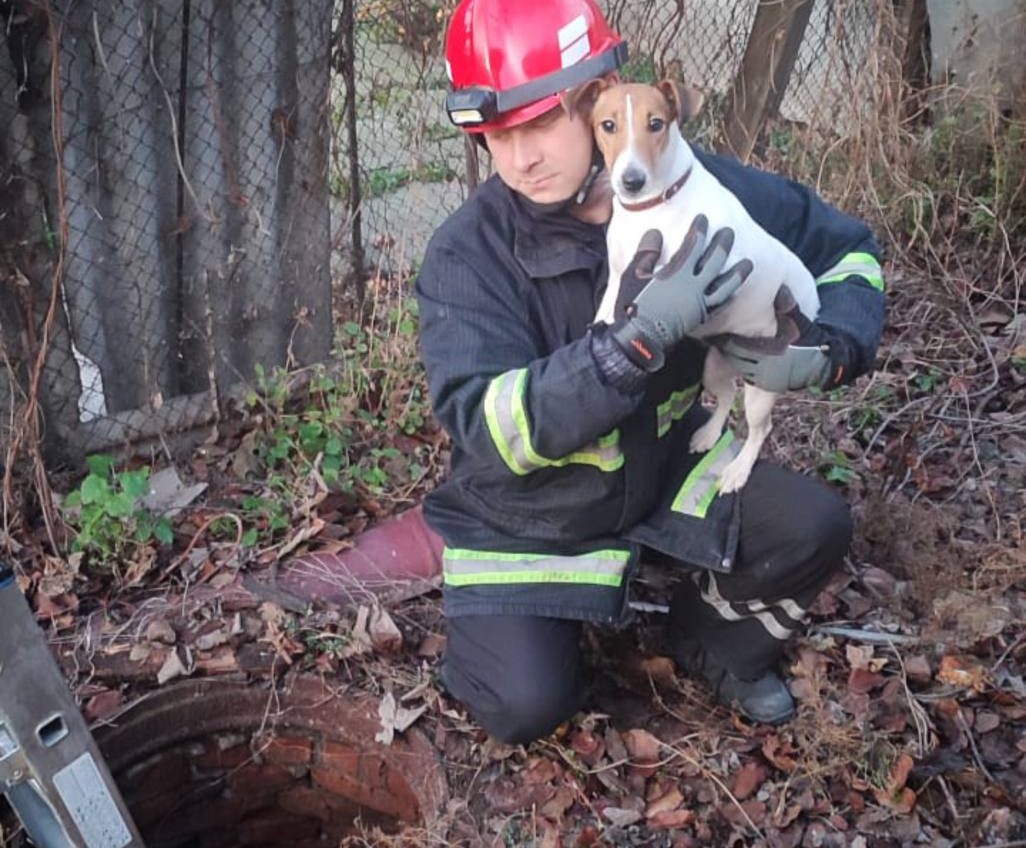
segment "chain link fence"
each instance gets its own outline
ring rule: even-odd
[[[421,256],[428,238],[487,169],[444,116],[443,30],[454,0],[137,0],[111,4],[85,0],[0,0],[7,49],[0,56],[0,339],[0,438],[9,446],[19,437],[29,401],[38,405],[46,453],[57,460],[161,436],[224,416],[234,388],[252,381],[256,368],[310,363],[330,357],[333,330],[369,273],[409,274]],[[605,10],[632,47],[627,76],[643,80],[674,74],[707,93],[707,117],[695,131],[712,144],[748,49],[763,53],[786,49],[786,40],[748,46],[762,6],[755,0],[607,0]],[[790,0],[798,7],[786,89],[773,105],[781,120],[841,134],[859,112],[851,94],[890,4],[884,0]]]

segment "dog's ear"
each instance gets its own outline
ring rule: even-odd
[[[596,101],[601,93],[612,84],[609,80],[602,78],[597,78],[575,87],[563,93],[561,97],[561,102],[566,113],[572,116],[577,112],[587,119],[590,115]]]
[[[671,78],[667,78],[659,82],[656,87],[661,91],[672,109],[675,118],[679,123],[683,123],[694,117],[700,110],[704,100],[704,95],[696,89]]]

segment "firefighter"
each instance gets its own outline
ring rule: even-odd
[[[607,277],[604,226],[611,212],[609,192],[588,124],[560,108],[560,93],[601,75],[615,78],[628,50],[592,0],[461,0],[450,21],[446,44],[449,118],[488,150],[495,171],[433,235],[416,282],[423,358],[435,413],[452,438],[451,466],[446,481],[425,499],[424,516],[444,540],[444,604],[449,627],[441,681],[487,731],[505,742],[524,742],[546,735],[582,706],[588,692],[580,645],[582,622],[624,625],[628,620],[627,588],[641,556],[663,559],[679,576],[671,597],[668,636],[671,653],[684,671],[705,677],[718,700],[757,722],[782,723],[794,715],[793,697],[775,669],[787,639],[800,628],[815,597],[842,562],[852,536],[849,508],[833,488],[762,460],[741,493],[717,496],[716,479],[735,449],[729,432],[704,456],[688,454],[689,437],[707,416],[699,400],[704,346],[687,335],[733,292],[751,269],[744,262],[724,268],[731,232],[705,233],[700,218],[668,272],[652,273],[652,258],[639,249],[622,285],[635,306],[611,327],[592,323]],[[737,195],[754,219],[796,253],[817,280],[822,312],[793,347],[776,357],[732,351],[747,379],[772,391],[835,387],[871,370],[884,321],[884,298],[878,248],[867,226],[836,211],[801,185],[695,149],[704,166]],[[656,358],[639,357],[631,342],[640,338]]]

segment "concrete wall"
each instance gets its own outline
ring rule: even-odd
[[[932,80],[937,84],[950,83],[973,94],[986,97],[994,93],[998,98],[1000,108],[1011,110],[1020,117],[1026,117],[1026,0],[927,0],[931,32]]]

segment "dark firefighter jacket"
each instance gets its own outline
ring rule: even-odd
[[[705,348],[690,339],[678,346],[638,394],[626,394],[604,382],[591,350],[590,327],[607,279],[605,226],[582,223],[564,213],[543,212],[492,176],[432,236],[416,285],[421,325],[421,350],[436,415],[453,439],[450,475],[425,503],[425,517],[444,539],[446,614],[519,614],[617,622],[626,607],[626,585],[642,544],[699,567],[729,570],[736,546],[739,520],[736,497],[717,497],[715,480],[733,453],[729,431],[707,455],[688,454],[688,439],[706,415],[697,401]],[[857,352],[856,373],[871,369],[883,323],[884,299],[877,244],[867,226],[834,210],[805,187],[727,159],[695,151],[704,165],[739,198],[754,219],[796,253],[817,280],[822,305],[817,323],[846,338]]]

